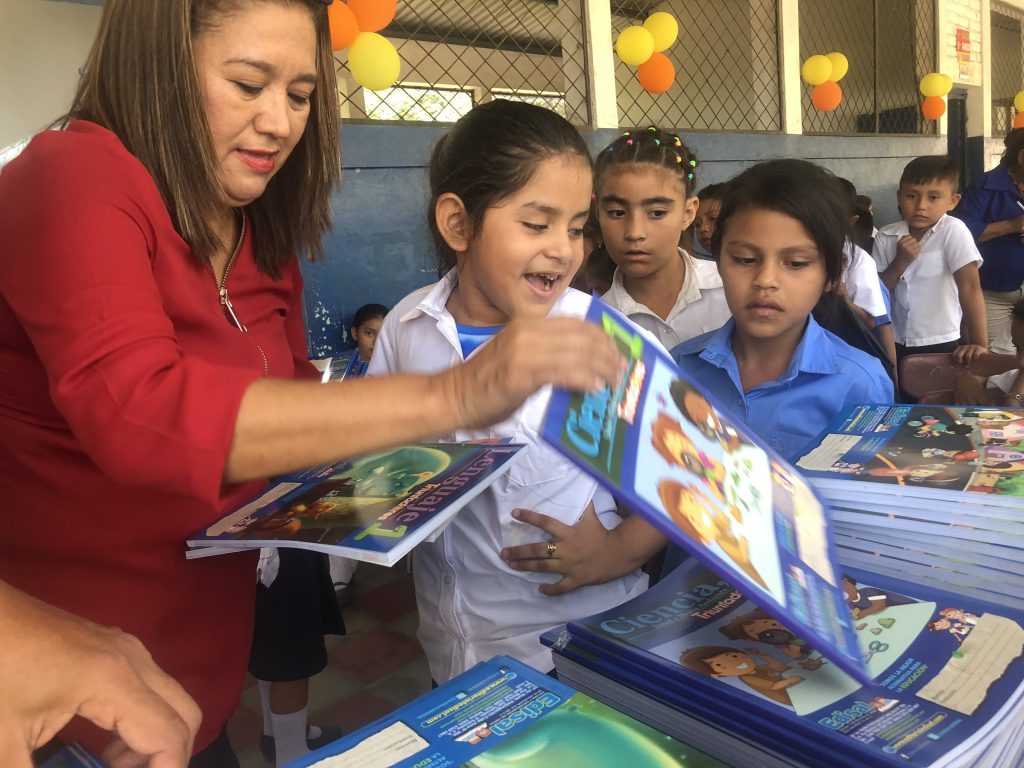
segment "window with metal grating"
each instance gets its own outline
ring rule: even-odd
[[[1011,130],[1015,111],[1013,103],[1015,94],[1024,88],[1024,57],[1022,53],[1022,32],[1024,13],[1014,7],[1000,3],[992,3],[990,16],[991,32],[991,73],[992,95],[991,136],[1003,136]]]
[[[776,0],[717,0],[713,3],[694,0],[671,0],[667,2],[647,2],[635,0],[612,0],[613,38],[629,25],[640,24],[652,13],[665,10],[673,15],[679,24],[679,38],[664,53],[672,62],[676,71],[675,84],[665,93],[653,95],[644,90],[637,79],[636,68],[628,66],[615,57],[619,123],[623,126],[657,125],[687,130],[781,131],[781,104],[778,29],[778,9]]]
[[[919,79],[935,69],[935,10],[932,0],[799,0],[800,61],[812,55],[840,51],[849,59],[849,72],[840,82],[844,97],[838,108],[830,112],[819,111],[811,104],[811,87],[802,83],[803,131],[814,134],[936,134],[937,122],[924,120],[921,111],[922,98],[918,90]]]
[[[395,45],[402,64],[397,86],[380,92],[367,92],[355,82],[348,67],[346,50],[335,54],[342,118],[350,120],[433,120],[451,123],[469,106],[498,97],[527,100],[557,109],[576,125],[587,126],[590,122],[587,86],[583,5],[581,0],[401,0],[394,21],[381,33]]]

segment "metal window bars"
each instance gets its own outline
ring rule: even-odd
[[[638,2],[634,0],[612,0],[613,38],[631,24],[641,24],[654,11],[667,11],[675,17],[679,26],[679,38],[664,53],[672,62],[676,71],[675,84],[663,94],[652,95],[644,90],[637,79],[636,68],[625,65],[615,56],[619,123],[623,126],[659,125],[663,127],[690,130],[778,131],[782,128],[778,31],[778,3],[774,0],[722,0],[712,3],[695,0],[671,0],[667,2]]]
[[[818,111],[811,103],[811,87],[802,83],[803,131],[812,134],[936,134],[938,125],[933,121],[925,121],[921,113],[922,98],[918,90],[919,79],[935,69],[935,11],[933,0],[799,0],[800,61],[812,55],[839,51],[846,55],[850,63],[849,71],[839,84],[844,92],[840,106],[831,112]]]
[[[466,92],[473,93],[473,103],[485,102],[497,96],[520,98],[532,97],[547,106],[550,98],[559,99],[565,116],[576,125],[590,125],[582,0],[402,0],[392,23],[381,33],[395,44],[402,65],[398,83],[390,92],[372,95],[355,82],[347,65],[347,51],[335,55],[342,118],[351,120],[382,119],[399,121],[431,118],[449,123],[466,109]],[[380,106],[382,101],[414,107],[393,109]]]
[[[1011,130],[1014,114],[1014,97],[1017,92],[1024,89],[1024,58],[1022,54],[1024,25],[1024,13],[1008,4],[994,2],[991,6],[990,20],[991,34],[991,84],[992,88],[991,135],[995,137],[1003,136]]]

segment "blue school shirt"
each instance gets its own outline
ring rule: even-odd
[[[735,322],[732,317],[720,328],[680,344],[670,353],[683,371],[708,392],[735,417],[787,460],[794,461],[808,448],[810,443],[846,405],[861,403],[893,403],[892,382],[877,359],[849,345],[822,327],[811,316],[804,334],[787,369],[778,380],[764,383],[744,393],[731,343]]]
[[[1004,164],[1000,164],[970,185],[957,207],[950,214],[965,222],[976,241],[988,224],[993,222],[1014,219],[1024,214],[1024,210],[1017,204],[1021,197]],[[1017,291],[1024,282],[1024,247],[1018,234],[1009,234],[977,244],[983,260],[979,270],[981,287],[986,290],[1001,292]]]

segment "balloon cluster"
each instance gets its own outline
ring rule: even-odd
[[[678,34],[678,25],[674,17],[666,12],[656,12],[649,16],[642,25],[632,25],[621,32],[616,40],[615,47],[618,56],[625,64],[638,67],[638,80],[646,91],[656,94],[666,91],[672,86],[675,76],[675,69],[670,59],[662,53],[676,41]]]
[[[919,90],[925,98],[922,107],[922,113],[926,120],[937,120],[945,114],[946,106],[944,98],[952,88],[953,82],[950,76],[934,72],[924,75],[919,84]]]
[[[399,55],[391,42],[379,33],[392,21],[396,11],[397,0],[350,0],[346,3],[341,0],[336,0],[327,8],[333,50],[338,51],[349,47],[348,64],[354,78],[363,88],[375,91],[390,87],[398,80],[400,69]]]
[[[837,108],[842,100],[842,90],[838,83],[847,73],[849,66],[848,58],[840,52],[832,52],[826,55],[816,54],[809,57],[804,61],[801,70],[801,76],[806,83],[814,86],[812,94],[812,105],[820,111],[831,111]]]
[[[1014,106],[1018,113],[1013,117],[1012,128],[1024,128],[1024,90],[1017,92],[1014,98]]]

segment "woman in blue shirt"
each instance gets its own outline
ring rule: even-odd
[[[999,165],[971,184],[958,205],[951,213],[966,224],[975,238],[984,261],[980,269],[980,278],[985,300],[990,350],[1002,353],[1015,353],[1010,338],[1010,313],[1014,303],[1024,297],[1024,246],[1021,239],[1024,232],[1024,129],[1013,129],[1004,139],[1005,150]]]

